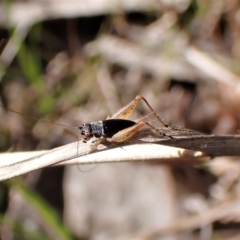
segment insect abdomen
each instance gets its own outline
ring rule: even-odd
[[[132,126],[136,124],[134,121],[122,119],[108,119],[110,120],[106,120],[102,121],[103,125],[103,129],[104,135],[103,137],[108,137],[110,138],[118,132],[122,130]]]

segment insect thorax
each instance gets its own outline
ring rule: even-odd
[[[92,135],[98,138],[103,137],[104,137],[103,121],[97,121],[99,122],[95,122],[91,123],[91,127]]]

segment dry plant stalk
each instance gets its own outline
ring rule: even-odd
[[[45,167],[52,166],[75,164],[88,164],[112,162],[141,161],[149,161],[156,160],[161,163],[170,164],[195,164],[204,163],[210,160],[210,156],[235,156],[240,155],[240,151],[239,147],[240,141],[240,136],[222,136],[206,135],[190,130],[177,127],[169,128],[159,128],[167,136],[161,137],[156,135],[149,129],[144,129],[140,131],[130,140],[120,145],[118,144],[106,142],[98,146],[98,150],[92,153],[88,153],[95,138],[90,140],[86,143],[82,142],[76,142],[59,147],[51,150],[32,153],[10,153],[0,155],[0,180],[4,180]],[[168,138],[169,134],[173,138]]]

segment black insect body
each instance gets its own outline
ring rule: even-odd
[[[99,138],[103,137],[104,138],[110,138],[114,135],[120,131],[133,126],[137,123],[135,122],[130,120],[122,119],[110,119],[108,120],[101,121],[90,123],[84,123],[82,127],[79,127],[80,130],[81,128],[81,134],[85,136],[85,139],[88,139],[94,136],[94,137]]]

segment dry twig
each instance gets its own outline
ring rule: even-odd
[[[170,129],[166,128],[159,128],[167,136],[172,136],[172,138],[155,136],[150,129],[145,129],[141,131],[129,141],[122,144],[122,145],[106,142],[100,146],[96,152],[90,154],[89,152],[93,139],[86,143],[80,142],[71,143],[58,148],[43,152],[40,152],[39,155],[29,158],[20,158],[17,154],[17,159],[10,158],[10,154],[0,155],[0,180],[11,178],[37,169],[49,166],[76,164],[85,164],[111,162],[138,161],[148,161],[157,160],[162,163],[172,164],[189,162],[190,164],[203,163],[210,160],[209,156],[235,156],[240,155],[240,151],[239,147],[240,141],[240,136],[223,136],[205,135],[191,130],[174,127]]]

